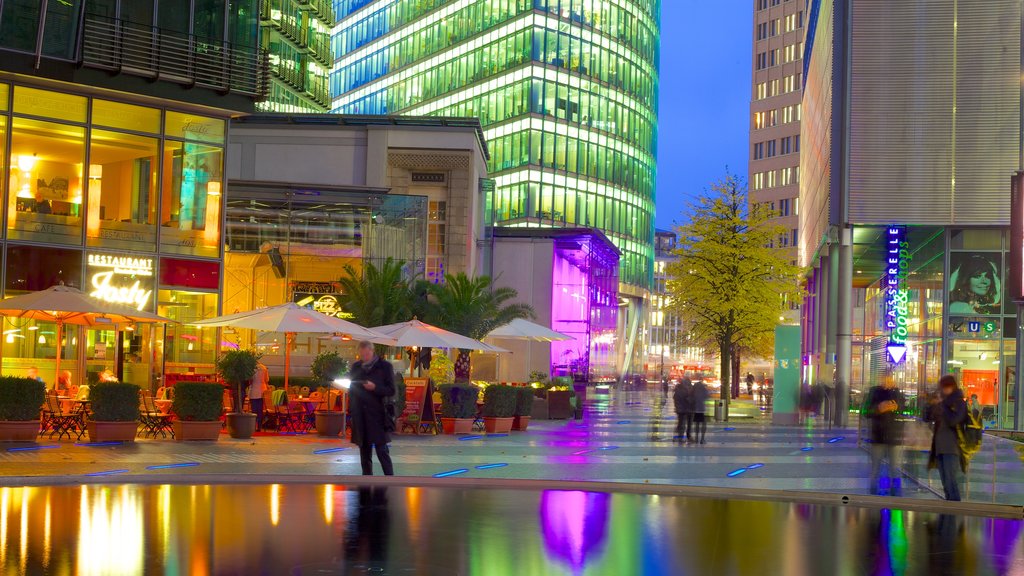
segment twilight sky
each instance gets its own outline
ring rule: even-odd
[[[746,179],[748,151],[748,120],[751,71],[752,2],[748,0],[662,0],[657,200],[656,224],[658,228],[671,228],[690,198],[705,189],[709,183],[720,178],[729,171]]]

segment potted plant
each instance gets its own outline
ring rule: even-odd
[[[574,409],[572,405],[571,400],[573,393],[571,385],[571,380],[566,377],[559,377],[554,379],[553,386],[549,389],[547,394],[549,419],[569,419],[574,417]]]
[[[461,384],[447,384],[439,387],[442,399],[442,427],[445,434],[468,434],[472,432],[472,427],[477,411],[477,402],[479,395],[479,390],[476,386]]]
[[[45,384],[37,380],[28,378],[4,376],[0,378],[0,441],[34,441],[40,430],[40,411],[45,399]]]
[[[179,441],[196,440],[217,440],[221,429],[220,416],[222,411],[224,388],[220,383],[198,382],[179,382],[175,386],[172,408],[177,417],[174,423],[175,439]]]
[[[530,387],[515,387],[516,398],[515,413],[512,429],[519,431],[526,431],[532,414],[534,397],[534,390]]]
[[[505,385],[489,385],[484,392],[483,411],[485,430],[488,434],[501,433],[507,433],[511,431],[517,406],[518,394],[514,387]]]
[[[315,415],[316,428],[319,436],[328,437],[336,437],[344,432],[346,423],[346,414],[342,411],[334,410],[334,404],[332,400],[336,394],[332,385],[333,381],[348,373],[348,362],[335,351],[321,353],[316,356],[311,366],[311,372],[317,384],[325,386],[325,402],[326,410],[316,410]]]
[[[256,427],[256,414],[244,412],[244,389],[253,378],[257,370],[257,364],[263,353],[252,350],[227,350],[217,361],[217,369],[223,380],[231,386],[234,398],[234,412],[226,414],[226,419],[228,431],[232,438],[243,439],[252,438]]]
[[[549,419],[548,406],[547,391],[550,386],[547,373],[538,371],[535,371],[530,374],[529,383],[534,395],[531,410],[531,415],[532,419]]]
[[[140,388],[135,384],[116,382],[100,382],[90,388],[89,396],[92,413],[86,429],[91,442],[134,442],[138,430],[139,418]]]

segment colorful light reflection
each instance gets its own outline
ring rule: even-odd
[[[574,574],[581,574],[588,560],[596,556],[602,549],[606,539],[610,504],[610,494],[576,491],[557,491],[549,490],[542,493],[540,511],[545,548],[549,556],[568,565]]]

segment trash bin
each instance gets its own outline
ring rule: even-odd
[[[716,400],[715,403],[714,413],[714,417],[716,422],[721,422],[725,420],[725,416],[727,415],[726,411],[725,400]]]

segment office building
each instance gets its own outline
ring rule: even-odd
[[[334,22],[334,10],[330,0],[265,0],[260,3],[259,26],[260,45],[266,53],[270,78],[266,99],[257,105],[258,110],[266,112],[297,113],[311,113],[326,112],[330,109],[329,73],[333,59],[330,42],[330,32]]]
[[[808,269],[808,296],[802,309],[804,383],[835,386],[839,416],[847,417],[847,401],[855,408],[868,388],[892,376],[907,396],[912,410],[919,410],[940,376],[951,372],[984,407],[985,425],[1004,428],[1020,427],[1017,308],[1010,298],[1009,258],[1010,180],[1021,165],[1021,3],[1015,0],[913,1],[885,3],[822,0],[809,3],[802,126],[799,259]]]
[[[619,291],[624,303],[618,337],[624,356],[632,360],[623,369],[640,369],[643,342],[636,339],[646,317],[642,306],[652,280],[654,192],[657,128],[660,0],[567,3],[558,0],[412,1],[369,3],[362,0],[339,0],[334,4],[338,21],[331,38],[336,59],[331,73],[332,111],[341,113],[480,117],[491,153],[489,171],[496,184],[487,204],[495,227],[592,227],[602,230],[621,254]]]
[[[0,164],[7,173],[0,184],[7,212],[2,234],[4,266],[0,268],[4,297],[40,290],[62,283],[101,298],[124,303],[171,318],[178,323],[116,332],[113,326],[102,328],[67,327],[59,341],[53,323],[8,318],[3,320],[2,373],[19,375],[33,365],[52,384],[56,353],[59,348],[75,383],[89,382],[107,368],[124,380],[148,388],[167,372],[212,364],[218,347],[215,331],[200,332],[186,323],[219,313],[223,254],[223,203],[225,152],[229,118],[250,112],[266,92],[266,71],[257,44],[257,2],[211,1],[187,10],[167,9],[164,2],[97,1],[74,3],[4,0],[0,5]]]

